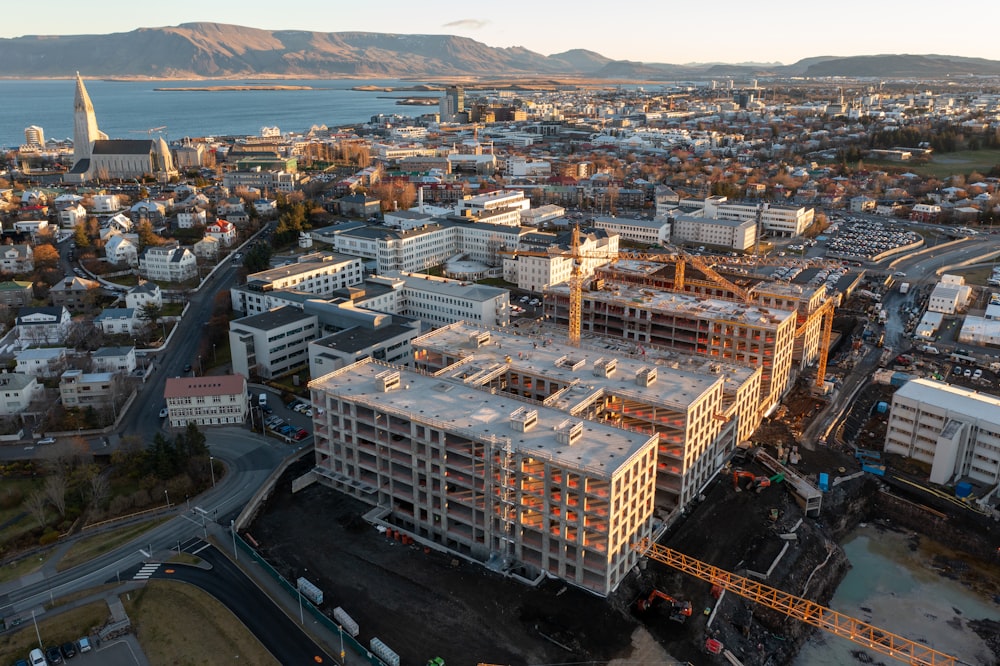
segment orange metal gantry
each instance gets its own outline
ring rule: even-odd
[[[958,659],[915,641],[910,640],[833,610],[812,601],[786,593],[753,580],[733,574],[671,549],[644,539],[634,547],[649,558],[779,612],[902,662],[919,666],[954,666],[961,663]]]

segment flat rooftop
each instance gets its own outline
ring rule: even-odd
[[[462,323],[433,331],[414,342],[414,347],[444,350],[472,359],[443,374],[461,381],[475,368],[485,369],[505,362],[510,357],[510,367],[519,372],[560,382],[573,388],[563,393],[549,405],[568,412],[602,387],[606,393],[628,392],[650,404],[683,409],[718,383],[725,382],[721,365],[701,357],[698,362],[671,367],[667,360],[650,355],[648,359],[629,357],[614,350],[572,346],[557,342],[550,338],[522,336],[490,329],[490,343],[474,348],[470,337],[483,333],[484,329]],[[637,385],[635,377],[639,370],[656,367],[658,380],[648,386]],[[610,377],[594,372],[595,363],[614,361],[616,369]],[[751,369],[742,369],[748,377]]]
[[[904,383],[897,391],[895,395],[930,404],[970,418],[995,424],[1000,426],[1000,398],[955,385],[924,378],[917,378]]]
[[[361,261],[358,257],[337,253],[329,253],[326,260],[318,261],[310,261],[291,263],[252,274],[247,277],[248,282],[256,281],[269,282],[275,280],[313,272],[327,267]]]
[[[645,449],[653,437],[647,434],[629,431],[603,424],[569,417],[565,412],[473,388],[453,379],[431,376],[374,363],[369,359],[346,367],[316,380],[309,386],[349,400],[357,400],[387,412],[401,414],[412,420],[485,439],[500,438],[510,440],[513,449],[526,455],[548,460],[570,468],[584,469],[594,477],[609,478],[634,455]],[[522,408],[537,411],[538,423],[526,433],[511,427],[511,414]],[[583,435],[572,445],[557,441],[557,429],[583,422]],[[384,392],[378,375],[387,372],[400,372],[399,388]]]
[[[609,302],[616,302],[630,306],[706,319],[724,319],[750,326],[776,328],[787,319],[795,317],[795,313],[790,310],[782,310],[718,299],[701,297],[694,295],[671,292],[613,282],[607,283],[604,290],[584,292],[584,299]],[[551,286],[547,291],[569,295],[569,286],[564,283]]]

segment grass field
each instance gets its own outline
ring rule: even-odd
[[[98,601],[84,606],[51,616],[42,615],[37,618],[38,631],[46,646],[57,645],[80,638],[102,626],[109,616],[109,610],[105,601]],[[36,631],[29,616],[16,631],[0,635],[0,663],[9,664],[19,659],[26,659],[30,650],[38,646]]]
[[[133,539],[165,521],[167,518],[160,518],[108,532],[94,535],[77,541],[65,554],[57,564],[57,571],[64,571],[113,549]]]
[[[974,171],[986,175],[995,166],[1000,164],[1000,149],[985,149],[976,151],[962,151],[950,153],[940,153],[933,155],[930,162],[923,164],[910,164],[906,162],[864,159],[863,163],[867,168],[876,167],[884,167],[890,169],[900,169],[924,176],[933,176],[940,179],[944,179],[952,175],[966,175]]]
[[[232,662],[242,665],[271,665],[279,663],[229,610],[212,597],[190,585],[168,581],[152,580],[128,601],[123,600],[127,611],[137,629],[137,637],[151,663],[181,666],[199,666],[206,663]]]
[[[14,561],[0,569],[0,583],[9,581],[34,572],[42,566],[51,553],[46,552],[40,555],[27,556]]]
[[[25,533],[30,532],[38,527],[35,518],[28,513],[24,505],[23,500],[36,489],[43,487],[41,481],[29,479],[4,478],[2,484],[2,493],[20,493],[23,501],[17,506],[5,509],[0,509],[0,544],[13,544]]]

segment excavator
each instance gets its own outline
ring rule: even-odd
[[[679,623],[684,623],[688,617],[692,616],[692,606],[690,602],[678,600],[666,594],[659,590],[654,589],[646,596],[639,598],[636,603],[636,608],[641,614],[653,608],[661,601],[666,602],[669,606],[670,610],[669,619]]]
[[[780,481],[784,478],[757,476],[750,472],[742,470],[736,470],[733,474],[734,489],[738,492],[744,490],[755,490],[759,493],[761,490],[770,486],[773,482]]]

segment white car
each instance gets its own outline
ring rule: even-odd
[[[523,296],[519,299],[521,303],[524,303],[529,302],[530,298],[529,296]]]
[[[165,418],[168,416],[169,412],[167,407],[163,407],[159,412],[159,418]]]
[[[48,437],[37,440],[37,445],[48,445],[56,443],[56,439],[52,437]]]

